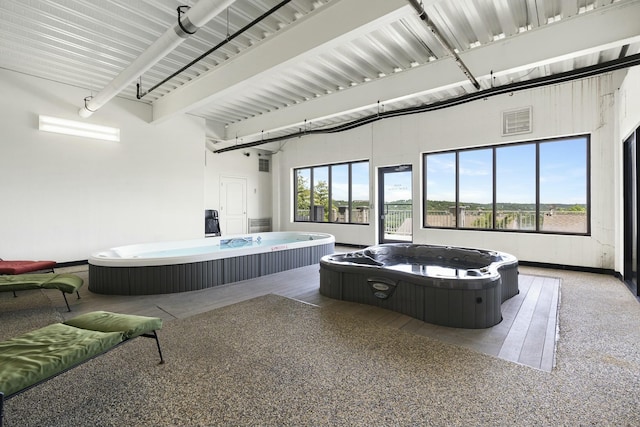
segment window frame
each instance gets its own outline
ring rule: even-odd
[[[536,234],[591,236],[591,134],[574,135],[536,140],[528,140],[510,143],[429,152],[422,153],[422,187],[423,191],[422,198],[422,229],[437,229],[494,232],[504,232]],[[541,230],[540,215],[545,212],[540,206],[545,204],[540,201],[541,181],[540,145],[551,142],[571,141],[577,139],[584,139],[585,149],[585,184],[586,232],[579,232],[548,230]],[[497,199],[497,150],[504,147],[530,145],[535,145],[535,206],[535,229],[516,229],[498,228],[496,218],[498,204]],[[491,227],[487,228],[461,226],[459,215],[461,206],[460,193],[460,153],[469,152],[483,149],[492,149],[492,180],[493,192],[491,213],[492,221]],[[454,226],[427,225],[428,188],[427,175],[428,177],[427,163],[428,155],[453,154],[455,165],[455,202],[452,208],[456,214]]]
[[[371,176],[370,161],[367,159],[344,162],[323,164],[293,168],[293,222],[308,223],[340,224],[349,225],[370,225],[370,216],[368,217],[369,221],[365,222],[353,222],[354,215],[351,214],[354,208],[353,189],[354,181],[352,165],[366,163],[368,170],[367,180],[370,188]],[[334,202],[333,191],[333,167],[347,165],[347,181],[348,188],[347,192],[348,198],[347,203],[348,221],[331,220],[331,208]],[[327,186],[328,194],[327,196],[329,211],[326,215],[327,219],[322,218],[320,219],[315,218],[317,212],[313,209],[314,203],[314,169],[327,167],[327,173],[328,179]],[[309,170],[309,219],[299,219],[298,212],[298,173],[303,170]],[[371,193],[368,196],[369,207],[371,204]]]

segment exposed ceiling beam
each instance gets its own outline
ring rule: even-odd
[[[293,25],[282,30],[282,33],[256,45],[184,86],[153,103],[153,121],[158,121],[176,114],[183,113],[226,96],[236,89],[248,84],[259,84],[260,79],[268,79],[269,75],[276,75],[279,71],[296,62],[315,56],[321,49],[334,48],[342,44],[411,13],[411,9],[406,0],[351,0],[330,2]]]
[[[227,135],[249,136],[259,135],[262,131],[275,131],[289,127],[303,126],[305,122],[309,123],[319,120],[327,119],[333,116],[346,114],[371,108],[377,105],[378,101],[382,103],[396,101],[407,95],[412,95],[417,92],[428,93],[428,88],[439,88],[466,83],[466,78],[459,70],[454,61],[442,59],[427,66],[394,74],[381,79],[310,100],[287,108],[258,116],[228,126]]]
[[[622,46],[629,43],[640,41],[640,22],[637,18],[640,14],[640,1],[629,0],[615,3],[610,6],[562,20],[512,37],[495,43],[496,49],[489,49],[492,45],[487,46],[486,51],[482,48],[464,54],[465,61],[476,75],[486,77],[493,71],[493,75],[504,74],[527,70],[565,60],[579,57],[611,48]]]
[[[264,139],[247,142],[239,141],[230,145],[228,141],[221,145],[209,148],[215,153],[220,153],[260,146],[264,150],[272,150],[279,151],[286,142],[311,134],[322,134],[339,132],[352,129],[381,120],[388,118],[439,110],[491,97],[544,86],[564,83],[578,79],[587,78],[628,68],[640,66],[640,53],[622,58],[570,70],[566,72],[505,84],[477,92],[468,92],[464,94],[456,94],[451,98],[437,102],[390,111],[383,111],[376,115],[373,111],[368,115],[346,123],[321,129],[312,129]],[[210,141],[216,145],[222,141]]]
[[[627,1],[554,23],[459,54],[479,80],[489,79],[492,72],[495,77],[550,64],[557,61],[573,58],[595,52],[605,47],[612,47],[640,41],[640,21],[634,17],[640,16],[640,2]],[[229,125],[226,134],[247,137],[258,136],[265,132],[303,125],[307,123],[352,111],[357,111],[375,107],[378,101],[383,104],[409,97],[422,95],[465,84],[466,80],[449,57],[437,61],[315,99]]]

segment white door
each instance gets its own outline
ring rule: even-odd
[[[221,177],[220,202],[220,223],[222,235],[243,234],[247,232],[246,195],[246,178]]]

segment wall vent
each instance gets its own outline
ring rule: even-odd
[[[248,233],[268,232],[272,231],[272,225],[271,218],[254,218],[248,220]]]
[[[502,135],[504,136],[518,134],[528,133],[532,132],[532,106],[528,107],[505,111],[502,114]]]
[[[269,172],[270,170],[269,159],[267,159],[259,158],[259,172]]]

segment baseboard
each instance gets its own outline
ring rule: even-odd
[[[612,269],[597,268],[593,267],[580,266],[576,266],[560,264],[546,263],[518,260],[519,265],[532,267],[553,269],[562,270],[582,272],[611,275],[621,280],[622,280],[622,275],[618,272]]]
[[[59,262],[57,263],[55,268],[73,267],[76,266],[84,265],[88,264],[88,260],[77,260],[79,261]]]
[[[356,249],[364,249],[371,246],[373,245],[362,245],[346,243],[340,243],[336,242],[335,245],[336,246],[348,247]]]

